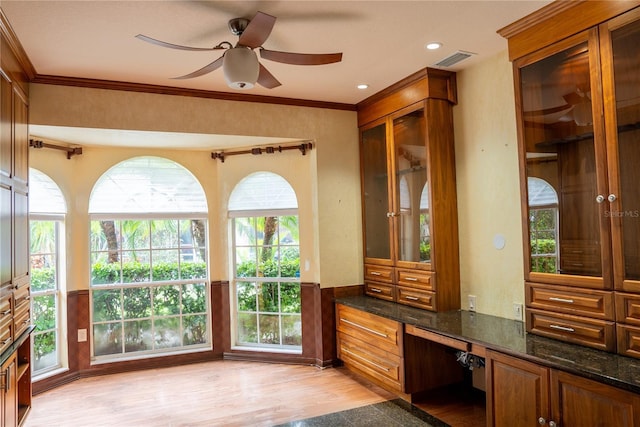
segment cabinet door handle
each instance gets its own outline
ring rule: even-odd
[[[538,419],[538,423],[541,425],[545,425],[547,422],[545,418],[543,417],[539,417]]]
[[[372,329],[363,326],[356,323],[343,318],[340,318],[341,321],[350,325],[361,329],[379,336],[386,338],[388,338],[388,335]]]
[[[368,359],[343,348],[342,351],[350,355],[367,363],[385,371],[389,373],[390,369],[384,366],[378,364]]]
[[[603,195],[597,195],[596,200],[596,202],[600,204],[604,202],[605,198]]]
[[[567,303],[571,304],[575,303],[573,299],[569,299],[556,297],[549,297],[550,302],[551,301]]]
[[[4,383],[3,388],[5,393],[11,390],[11,367],[9,367],[1,374],[4,378]]]
[[[568,332],[575,332],[575,329],[570,327],[561,326],[559,325],[558,325],[553,324],[549,325],[549,328],[563,331]]]
[[[413,277],[405,277],[404,280],[409,281],[414,281],[414,282],[418,281],[418,279]]]
[[[370,291],[377,293],[381,293],[383,291],[377,288],[369,288]]]
[[[609,202],[614,202],[617,198],[618,197],[614,194],[610,194],[607,198]]]
[[[549,423],[549,427],[557,427],[557,425],[554,421],[550,421]]]
[[[418,301],[419,299],[418,297],[410,296],[405,296],[406,301],[407,300],[414,301]]]

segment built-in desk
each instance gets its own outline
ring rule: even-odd
[[[420,336],[420,329],[450,339],[455,343],[468,343],[470,352],[480,355],[486,350],[491,350],[551,368],[566,372],[640,394],[640,360],[542,337],[526,333],[523,322],[461,310],[437,313],[414,308],[365,296],[354,296],[335,299],[337,303],[402,323],[405,327],[405,333]]]

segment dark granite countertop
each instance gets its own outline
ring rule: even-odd
[[[435,313],[365,296],[351,296],[336,299],[336,302],[374,314],[453,338],[465,341],[531,361],[628,390],[640,394],[640,360],[526,333],[523,322],[489,315],[461,310]]]

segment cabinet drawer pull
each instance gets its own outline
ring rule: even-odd
[[[371,271],[370,274],[374,276],[380,276],[383,274],[377,271]]]
[[[5,345],[11,342],[12,340],[12,338],[9,338],[5,339],[3,342],[2,340],[2,345]]]
[[[578,267],[582,267],[585,265],[582,263],[572,263],[569,265],[573,266]]]
[[[388,338],[388,335],[372,329],[363,326],[356,323],[343,318],[340,318],[341,321],[350,325],[361,329],[379,336],[386,338]]]
[[[414,301],[418,301],[419,299],[418,297],[410,296],[405,296],[406,301],[407,300]]]
[[[0,314],[0,315],[4,316],[9,314],[11,313],[11,309],[7,309],[9,310],[6,310],[1,313]]]
[[[404,280],[409,281],[418,281],[418,279],[413,277],[405,277]]]
[[[561,326],[559,325],[558,325],[553,324],[549,325],[549,328],[563,331],[568,332],[575,332],[575,329],[570,327]]]
[[[381,369],[389,373],[390,369],[384,366],[378,364],[368,359],[343,348],[342,351],[350,355],[367,363],[368,364],[375,366],[376,368]]]
[[[377,293],[381,293],[382,291],[381,289],[375,288],[369,288],[370,291]]]
[[[556,297],[549,297],[550,302],[551,301],[567,303],[571,304],[575,303],[573,299],[569,299]]]
[[[24,320],[22,324],[25,325],[29,323],[30,323],[30,318],[26,319],[25,322]]]

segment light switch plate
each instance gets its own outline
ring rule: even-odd
[[[468,295],[468,303],[469,311],[475,312],[476,310],[476,296],[474,295]]]
[[[519,303],[514,303],[513,306],[513,315],[515,320],[523,321],[523,305]]]
[[[86,342],[87,340],[87,329],[78,329],[78,342]]]

